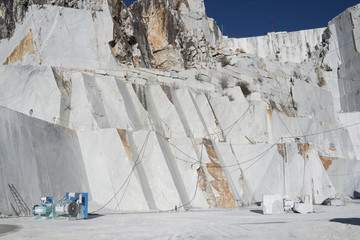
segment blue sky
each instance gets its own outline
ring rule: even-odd
[[[321,27],[325,27],[330,20],[342,12],[347,8],[360,3],[360,0],[271,0],[205,0],[206,11],[208,16],[214,18],[218,25],[225,35],[232,37],[245,37],[263,35],[268,32],[272,31],[271,23],[273,23],[275,31],[294,31]],[[132,0],[123,1],[128,5],[135,1]]]

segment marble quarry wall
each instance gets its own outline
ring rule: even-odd
[[[360,96],[355,94],[356,81],[346,88],[344,78],[360,78],[355,62],[358,56],[356,35],[359,5],[349,9],[331,21],[326,28],[287,33],[271,33],[266,36],[244,39],[231,39],[222,36],[212,19],[200,17],[205,13],[203,1],[139,1],[128,8],[122,1],[102,1],[101,9],[46,5],[29,5],[23,20],[17,25],[12,37],[0,40],[0,212],[10,212],[11,197],[6,184],[14,184],[29,206],[37,203],[42,195],[52,195],[57,199],[68,191],[85,191],[91,193],[91,201],[97,205],[111,210],[128,211],[165,211],[175,209],[233,208],[261,202],[264,194],[278,194],[287,195],[296,200],[303,200],[306,195],[316,204],[321,204],[325,199],[353,195],[354,191],[360,191],[360,146],[360,114],[357,108]],[[173,29],[163,29],[162,21],[178,26],[176,34],[171,36]],[[197,53],[185,65],[184,49]],[[143,21],[153,11],[154,15]]]
[[[319,29],[314,29],[292,32],[272,32],[262,36],[246,38],[225,38],[223,43],[225,48],[233,51],[250,53],[263,58],[277,59],[282,62],[302,62],[311,59],[311,52],[314,52],[317,45],[322,42],[322,35],[325,29],[326,28],[317,28]]]
[[[78,135],[74,130],[69,129],[40,120],[0,106],[0,164],[1,174],[0,190],[1,194],[0,203],[0,208],[2,213],[11,213],[10,202],[16,207],[13,197],[9,191],[8,184],[13,184],[30,209],[36,204],[39,204],[39,196],[54,196],[55,199],[62,199],[67,191],[90,191],[88,180],[80,147]]]

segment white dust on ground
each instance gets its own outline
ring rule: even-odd
[[[36,220],[32,218],[16,218],[0,219],[0,226],[4,224],[20,226],[16,231],[0,235],[4,239],[44,239],[48,238],[55,239],[298,239],[359,239],[360,233],[360,201],[347,201],[345,206],[341,207],[321,206],[314,206],[315,213],[303,215],[292,213],[277,215],[263,215],[260,207],[241,208],[228,210],[192,211],[184,212],[150,213],[106,213],[102,215],[93,215],[87,220],[70,221],[66,220]]]

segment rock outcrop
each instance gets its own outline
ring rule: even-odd
[[[0,77],[0,180],[0,189],[6,193],[7,183],[14,183],[29,205],[35,204],[41,195],[59,196],[67,191],[89,191],[93,201],[107,208],[125,211],[153,211],[177,208],[232,208],[261,201],[264,194],[284,194],[296,200],[309,196],[315,205],[338,194],[350,195],[359,190],[360,150],[358,143],[360,134],[358,81],[359,77],[358,59],[359,5],[350,8],[332,20],[326,28],[286,33],[272,33],[255,38],[233,39],[222,36],[214,20],[207,18],[203,0],[141,0],[128,7],[120,0],[102,1],[65,1],[43,2],[31,1],[20,11],[18,1],[9,1],[1,6]],[[0,199],[0,212],[10,212],[9,202],[13,200],[7,196]],[[25,181],[17,180],[21,174]]]
[[[192,68],[201,63],[205,64],[211,53],[211,48],[213,49],[221,43],[221,34],[214,20],[207,18],[205,11],[204,2],[199,0],[189,2],[185,0],[137,1],[128,8],[119,0],[109,1],[109,3],[115,25],[114,32],[114,38],[112,45],[116,57],[123,63],[131,63],[136,67],[154,67],[160,69],[168,70],[173,67],[184,68]]]

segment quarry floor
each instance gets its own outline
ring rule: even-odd
[[[315,206],[314,213],[304,215],[292,213],[277,215],[263,215],[259,206],[226,210],[195,211],[158,213],[132,213],[91,215],[89,219],[73,221],[65,220],[36,220],[32,218],[8,218],[0,219],[0,239],[7,239],[303,239],[360,239],[360,201],[351,200],[346,202],[345,206],[340,207],[326,206]]]

